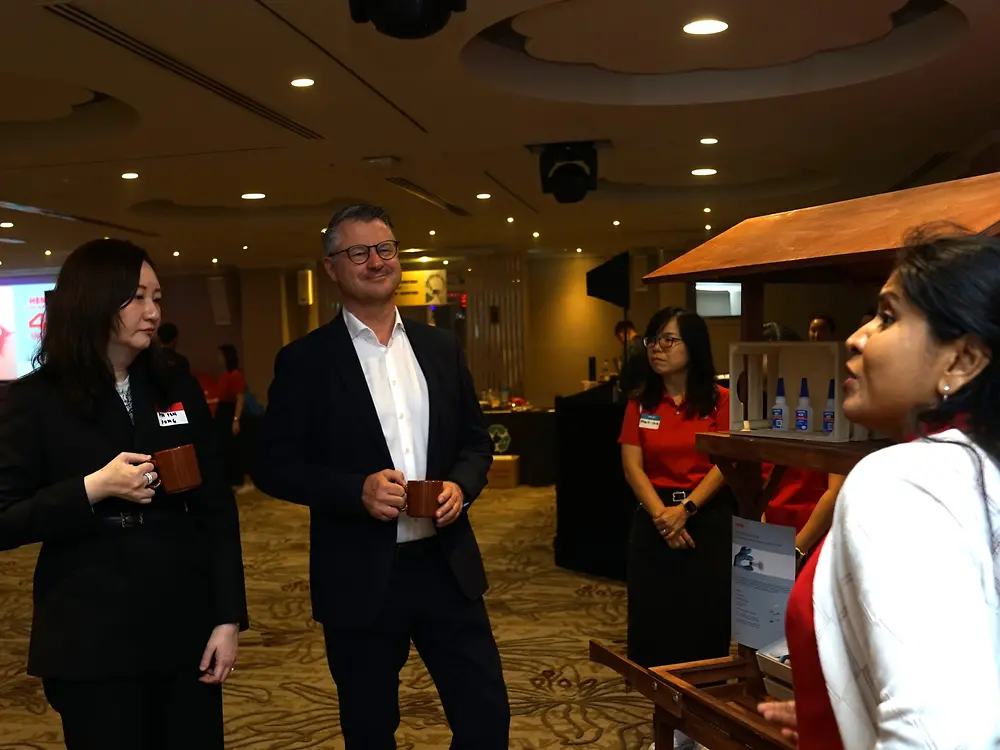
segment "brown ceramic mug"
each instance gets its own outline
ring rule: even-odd
[[[201,486],[202,480],[195,449],[192,443],[153,453],[153,462],[165,492],[171,494],[190,490]]]
[[[443,481],[435,480],[417,480],[406,483],[407,513],[411,518],[434,518],[440,506],[437,498],[442,494],[444,487]]]

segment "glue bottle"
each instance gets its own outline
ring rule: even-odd
[[[775,430],[788,430],[789,418],[789,409],[785,394],[785,389],[783,379],[779,377],[777,383],[776,398],[774,404],[771,409],[771,427]]]
[[[802,377],[800,387],[800,394],[795,412],[795,430],[801,432],[808,432],[812,431],[813,419],[813,411],[810,403],[807,377]]]
[[[824,433],[831,434],[834,432],[835,424],[835,414],[836,410],[835,395],[835,383],[833,379],[830,379],[828,387],[828,396],[822,417],[822,428]]]

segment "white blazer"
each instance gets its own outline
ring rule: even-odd
[[[832,529],[818,559],[813,596],[817,640],[822,669],[844,747],[849,750],[920,748],[959,749],[1000,748],[1000,473],[997,466],[960,431],[954,430],[881,450],[861,460],[847,478],[838,499]],[[984,477],[989,503],[983,499],[979,477]]]

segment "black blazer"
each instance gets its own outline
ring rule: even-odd
[[[308,506],[311,512],[311,588],[314,618],[337,627],[361,627],[374,620],[383,601],[395,552],[397,523],[374,520],[362,505],[362,487],[367,476],[394,467],[365,377],[342,315],[333,321],[285,347],[277,356],[253,477],[258,487],[269,495]],[[430,404],[427,477],[456,482],[462,489],[467,503],[474,501],[485,487],[493,450],[470,374],[455,336],[407,319],[405,331],[427,383]],[[487,588],[480,552],[466,512],[451,525],[437,531],[440,542],[463,593],[471,599],[479,598]]]
[[[213,626],[226,623],[248,625],[237,508],[213,442],[210,414],[200,387],[191,376],[177,377],[157,390],[150,372],[136,364],[130,374],[135,425],[112,385],[99,397],[92,419],[76,415],[52,380],[38,372],[12,384],[0,420],[0,550],[42,542],[34,579],[34,616],[29,649],[28,673],[42,677],[84,680],[196,669]],[[191,442],[196,446],[203,483],[199,489],[167,496],[161,489],[148,506],[111,498],[90,506],[83,480],[122,452],[151,453]],[[101,517],[139,510],[152,519],[144,525],[125,529],[102,522]],[[181,402],[190,423],[160,427],[156,411]]]

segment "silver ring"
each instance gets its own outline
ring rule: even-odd
[[[150,472],[146,472],[143,476],[144,476],[146,485],[147,488],[151,486],[154,480],[152,475]]]

